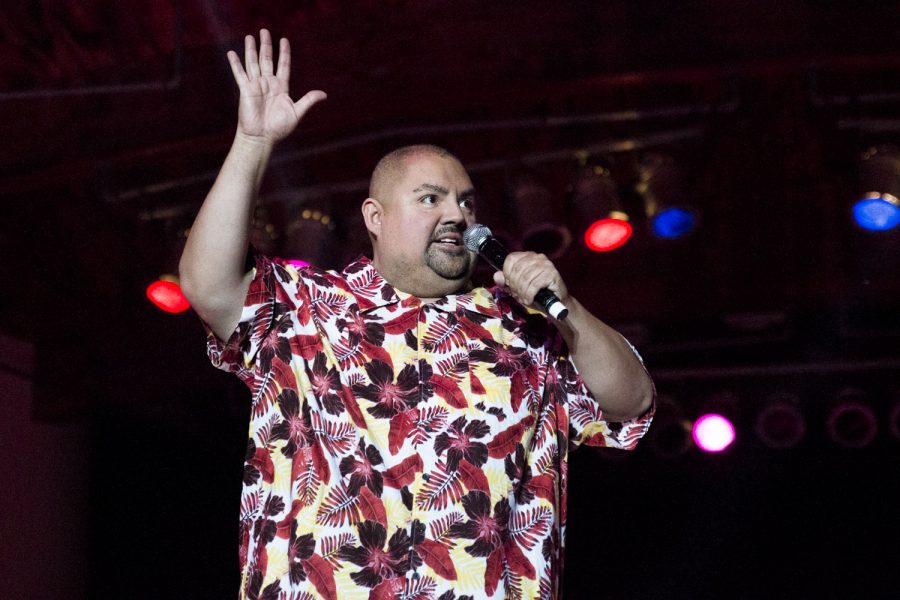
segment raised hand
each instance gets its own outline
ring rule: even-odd
[[[272,143],[284,138],[292,132],[307,111],[316,103],[326,98],[325,93],[319,90],[311,91],[295,102],[289,96],[290,62],[290,47],[287,39],[281,37],[277,69],[274,64],[272,39],[268,30],[262,29],[260,33],[260,46],[258,55],[254,36],[248,35],[245,39],[245,68],[236,52],[229,51],[227,55],[234,77],[240,90],[238,133],[250,138]]]

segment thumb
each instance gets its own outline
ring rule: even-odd
[[[505,286],[505,279],[504,275],[502,271],[496,271],[493,276],[493,279],[496,285],[501,286]]]
[[[298,118],[302,118],[311,107],[317,103],[327,98],[327,95],[322,90],[314,90],[307,93],[294,103],[294,108]]]

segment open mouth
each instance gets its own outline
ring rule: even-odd
[[[436,239],[431,243],[437,244],[441,246],[450,248],[461,247],[463,242],[461,236],[457,235],[449,234],[450,235],[445,235]]]

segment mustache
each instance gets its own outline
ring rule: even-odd
[[[437,231],[433,237],[433,240],[439,239],[440,237],[449,233],[462,234],[464,230],[462,227],[453,225],[455,226],[445,227]]]

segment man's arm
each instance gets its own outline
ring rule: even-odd
[[[563,321],[554,321],[569,348],[573,362],[581,374],[587,387],[597,400],[608,421],[622,421],[639,416],[649,408],[653,400],[654,386],[646,370],[623,337],[592,314],[575,298],[569,295],[565,285],[555,267],[544,255],[527,252],[515,252],[508,255],[502,272],[497,272],[493,278],[498,285],[505,285],[521,304],[531,305],[538,290],[545,287],[554,292],[569,309],[569,316]]]
[[[227,339],[238,323],[251,276],[244,269],[254,202],[275,143],[291,133],[311,106],[326,97],[322,91],[311,91],[295,102],[289,97],[290,51],[288,40],[281,38],[277,71],[274,66],[272,40],[269,32],[263,28],[260,33],[260,48],[257,56],[255,39],[250,35],[245,38],[245,69],[236,53],[228,52],[228,59],[240,91],[238,127],[231,149],[192,226],[179,266],[180,286],[198,314],[220,338]]]

